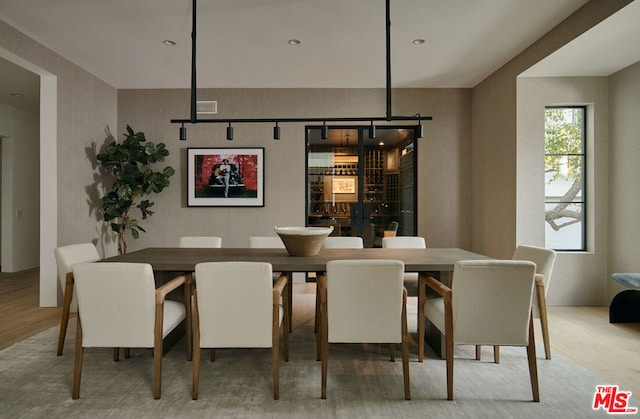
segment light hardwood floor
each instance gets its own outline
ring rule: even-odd
[[[608,307],[556,307],[548,307],[550,334],[552,350],[568,358],[603,379],[603,384],[615,384],[625,391],[631,391],[634,398],[640,399],[640,323],[614,324],[608,322]],[[11,274],[0,273],[0,350],[49,328],[60,324],[61,308],[39,308],[38,269]],[[299,291],[308,292],[309,288],[300,283]],[[539,362],[554,362],[544,360],[543,352],[538,354]],[[536,319],[536,336],[541,336],[538,323]]]

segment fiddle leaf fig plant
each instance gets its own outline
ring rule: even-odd
[[[155,213],[149,209],[155,204],[148,199],[142,199],[146,194],[159,193],[170,184],[169,178],[176,172],[171,166],[166,166],[160,171],[154,171],[152,165],[164,161],[169,154],[164,143],[156,144],[146,139],[144,132],[136,132],[127,124],[127,132],[123,135],[127,138],[121,142],[112,142],[106,145],[104,152],[97,155],[97,159],[100,163],[101,167],[113,175],[114,181],[110,191],[102,198],[104,220],[109,223],[117,238],[118,254],[125,254],[127,250],[126,234],[128,230],[134,239],[139,238],[140,232],[147,232],[133,216],[133,210],[138,208],[143,220]]]

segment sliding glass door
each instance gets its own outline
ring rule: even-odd
[[[383,235],[416,235],[416,174],[416,147],[414,127],[389,126],[376,128],[372,139],[369,126],[327,126],[327,138],[323,138],[321,126],[306,127],[306,165],[307,171],[306,190],[307,226],[332,225],[334,229],[333,235],[362,237],[366,247],[380,247]]]

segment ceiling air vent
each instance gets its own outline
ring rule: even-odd
[[[217,114],[217,101],[197,101],[197,104],[196,109],[198,114]]]

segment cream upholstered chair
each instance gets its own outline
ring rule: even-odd
[[[546,359],[551,359],[551,350],[550,346],[548,326],[546,304],[546,296],[551,277],[556,256],[556,252],[550,249],[534,246],[518,245],[512,257],[513,260],[526,260],[534,262],[536,265],[535,290],[532,308],[533,312],[533,317],[540,319]]]
[[[426,248],[426,241],[424,237],[414,236],[391,236],[391,237],[382,237],[382,247],[385,248]],[[417,295],[418,281],[418,273],[412,272],[404,273],[404,283],[408,290],[408,294],[413,296]]]
[[[323,248],[344,249],[362,249],[364,246],[362,237],[354,236],[330,236],[326,238],[323,244]]]
[[[546,306],[546,295],[556,256],[556,252],[550,249],[534,246],[518,245],[512,257],[512,260],[527,260],[536,263],[535,290],[532,306],[533,318],[539,318],[540,320],[546,359],[551,359],[551,353]],[[494,363],[500,363],[499,346],[494,346]],[[481,360],[481,350],[479,345],[476,349],[476,359]]]
[[[249,248],[267,248],[286,249],[284,243],[279,236],[250,236],[249,241]],[[288,317],[289,317],[288,327],[290,333],[292,330],[292,299],[293,291],[292,276],[289,271],[287,274],[287,289],[283,296]],[[275,281],[280,277],[281,273],[279,272],[273,272],[273,280]]]
[[[278,248],[285,249],[285,246],[279,236],[251,236],[249,239],[249,248]]]
[[[154,348],[154,398],[159,399],[161,395],[161,375],[163,348],[163,339],[184,320],[187,325],[190,321],[190,274],[178,276],[156,289],[154,275],[151,265],[144,263],[95,262],[74,264],[73,271],[78,300],[78,314],[72,396],[75,400],[79,397],[84,347],[114,347],[114,360],[118,361],[118,348]],[[179,302],[165,299],[168,293],[176,289],[184,285],[186,305]],[[190,328],[186,326],[187,358],[191,359],[191,337]]]
[[[323,248],[334,249],[364,249],[364,243],[362,237],[354,236],[328,236],[323,243]],[[317,333],[320,319],[320,305],[318,288],[316,286],[316,305],[315,326],[315,330]],[[324,273],[322,272],[316,272],[316,278]],[[318,350],[317,356],[317,360],[320,360],[320,354]]]
[[[58,280],[64,293],[63,305],[57,351],[58,356],[62,355],[70,313],[77,313],[77,302],[74,293],[74,282],[72,272],[72,266],[77,263],[84,262],[95,262],[101,259],[94,243],[81,243],[58,247],[54,251],[54,255],[56,260]]]
[[[215,236],[185,236],[180,238],[179,247],[186,248],[220,248],[222,245],[222,238]]]
[[[270,263],[254,262],[208,262],[196,264],[196,289],[194,293],[194,341],[195,351],[193,359],[193,400],[197,399],[199,391],[200,348],[211,348],[211,361],[215,361],[215,348],[272,348],[273,387],[274,399],[279,399],[279,339],[283,330],[284,358],[288,362],[288,335],[286,331],[288,320],[281,302],[281,297],[287,283],[287,276],[282,275],[274,285],[272,281],[272,267]]]
[[[328,351],[328,343],[390,343],[392,348],[391,356],[394,361],[394,343],[401,343],[405,399],[410,400],[410,388],[408,354],[410,337],[407,328],[406,303],[406,291],[403,286],[404,263],[400,261],[390,260],[335,260],[327,263],[326,276],[318,277],[321,302],[321,313],[320,338],[322,365],[322,398],[326,399]]]
[[[425,315],[419,319],[419,335],[424,336],[426,318],[445,335],[447,382],[447,398],[453,401],[453,388],[454,344],[475,345],[526,346],[532,390],[534,401],[539,401],[538,381],[531,309],[534,284],[535,263],[527,261],[517,261],[484,260],[480,261],[460,261],[455,264],[451,289],[429,275],[420,280],[419,304],[424,304]],[[443,297],[426,299],[424,292],[427,285]],[[424,348],[424,340],[419,341],[419,359],[423,360]]]

